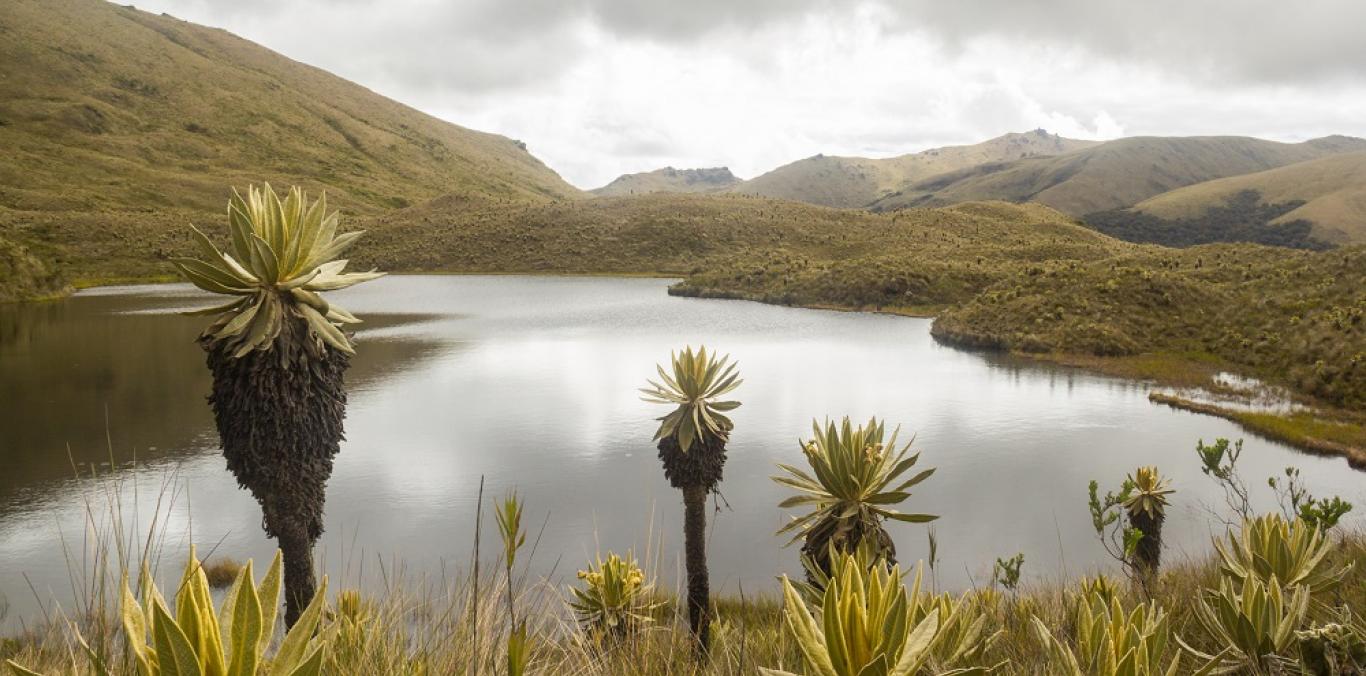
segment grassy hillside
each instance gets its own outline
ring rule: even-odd
[[[1257,190],[1245,190],[1226,196],[1222,202],[1211,202],[1199,216],[1162,218],[1134,208],[1116,209],[1089,214],[1084,217],[1086,224],[1099,231],[1127,241],[1181,247],[1218,242],[1246,242],[1288,247],[1319,250],[1331,248],[1335,245],[1317,237],[1312,223],[1304,219],[1284,220],[1287,215],[1305,205],[1303,199],[1267,204]]]
[[[909,210],[892,215],[868,215],[875,230],[845,231],[831,238],[831,245],[818,250],[795,250],[791,247],[775,248],[755,256],[742,251],[726,259],[723,265],[711,266],[690,277],[674,290],[676,294],[742,298],[782,304],[932,312],[972,299],[984,289],[1001,280],[1026,275],[1029,270],[1050,260],[1098,260],[1121,253],[1128,245],[1085,228],[1056,211],[1034,204],[974,203],[938,209]]]
[[[931,177],[911,184],[872,205],[875,210],[890,210],[914,206],[936,206],[976,200],[1036,201],[1076,216],[1131,206],[1149,198],[1174,189],[1215,179],[1261,171],[1334,154],[1366,150],[1366,140],[1336,136],[1289,144],[1244,137],[1136,137],[1120,139],[1062,155],[980,165]]]
[[[737,259],[754,260],[783,252],[818,252],[845,247],[862,252],[873,250],[878,234],[893,223],[890,217],[738,195],[657,194],[502,206],[453,196],[360,222],[370,232],[356,250],[359,263],[391,269],[502,272],[686,273]]]
[[[1311,225],[1310,233],[1315,239],[1334,244],[1366,243],[1366,151],[1328,156],[1264,171],[1200,183],[1159,195],[1136,204],[1130,211],[1166,221],[1182,221],[1196,228],[1209,221],[1210,214],[1250,193],[1258,206],[1285,205],[1289,207],[1269,221],[1274,226],[1304,221]]]
[[[1156,352],[1208,355],[1331,404],[1358,411],[1366,404],[1366,249],[1359,247],[1320,253],[1297,252],[1250,245],[1211,245],[1179,250],[1137,247],[1115,258],[1088,262],[1058,261],[1040,267],[1037,273],[998,282],[970,301],[950,309],[937,319],[934,330],[937,337],[956,343],[1029,352],[1071,352],[1109,356]]]
[[[0,5],[0,148],[0,237],[25,243],[49,270],[80,284],[170,272],[159,260],[184,249],[187,222],[212,223],[220,218],[231,187],[266,180],[326,191],[348,216],[380,213],[451,193],[473,196],[488,204],[576,198],[583,195],[511,139],[466,129],[434,118],[320,70],[296,62],[228,33],[98,0],[14,0]],[[0,275],[0,293],[13,297],[46,292]]]
[[[930,176],[986,163],[1009,161],[1027,157],[1055,155],[1090,146],[1093,142],[1067,139],[1036,129],[1032,132],[1007,134],[975,145],[945,147],[886,159],[818,155],[788,164],[732,187],[730,191],[835,207],[854,208],[866,206],[914,181]]]
[[[653,171],[622,175],[608,184],[589,192],[599,196],[618,196],[641,195],[659,192],[687,193],[719,191],[741,182],[725,167],[690,169],[676,169],[671,166]]]
[[[351,211],[373,211],[416,203],[449,192],[477,193],[503,199],[547,199],[580,194],[513,140],[458,127],[385,98],[364,88],[225,32],[97,0],[8,0],[0,6],[0,142],[0,207],[22,212],[75,212],[180,208],[219,213],[225,204],[228,186],[266,179],[324,189]]]

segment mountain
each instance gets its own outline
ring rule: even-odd
[[[327,190],[336,203],[352,211],[372,211],[413,204],[450,192],[478,193],[501,199],[549,199],[581,195],[514,140],[457,126],[412,109],[322,70],[305,65],[229,33],[99,0],[5,0],[0,6],[0,132],[0,209],[28,212],[98,212],[111,209],[152,210],[183,208],[219,214],[231,187],[263,180]]]
[[[1011,133],[973,145],[943,147],[885,159],[818,155],[790,163],[732,187],[730,191],[843,208],[864,207],[914,181],[934,175],[993,162],[1002,162],[1030,157],[1056,155],[1092,146],[1095,142],[1063,138],[1040,129],[1026,133]]]
[[[889,210],[915,206],[936,206],[976,200],[1036,201],[1077,216],[1126,207],[1171,190],[1206,181],[1265,170],[1340,153],[1366,150],[1366,139],[1333,136],[1292,144],[1242,137],[1130,137],[1055,156],[983,164],[917,181],[871,205],[874,210]]]
[[[1087,222],[1104,232],[1127,239],[1174,245],[1185,245],[1228,239],[1282,243],[1312,248],[1315,243],[1334,245],[1366,243],[1366,151],[1329,156],[1254,173],[1209,181],[1171,191],[1140,202],[1129,209],[1088,216]],[[1279,237],[1297,236],[1294,242],[1271,242],[1259,238],[1271,235]]]
[[[682,193],[716,192],[740,182],[726,167],[690,169],[676,169],[671,166],[653,171],[622,175],[608,184],[589,192],[599,196],[617,196],[640,195],[659,192]]]

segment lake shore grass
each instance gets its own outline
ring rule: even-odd
[[[1150,381],[1161,386],[1184,388],[1219,389],[1214,377],[1222,372],[1237,371],[1236,366],[1225,363],[1216,356],[1202,353],[1150,353],[1134,355],[1113,356],[1067,353],[1032,353],[1013,351],[1013,355],[1023,359],[1082,369],[1106,375],[1137,380]]]
[[[74,289],[79,290],[110,286],[116,286],[150,284],[168,284],[185,281],[181,276],[170,274],[147,274],[145,275],[133,275],[94,277],[82,277],[74,279],[71,284]]]
[[[1366,424],[1356,419],[1332,417],[1323,410],[1316,409],[1281,412],[1246,410],[1193,400],[1161,392],[1153,392],[1148,395],[1150,401],[1186,411],[1223,418],[1234,422],[1256,435],[1316,454],[1344,457],[1353,468],[1366,470]],[[1343,411],[1341,415],[1352,415]]]
[[[1290,411],[1248,410],[1205,402],[1160,391],[1151,391],[1149,401],[1194,413],[1218,417],[1233,422],[1252,434],[1314,454],[1344,457],[1353,468],[1366,469],[1366,415],[1329,406],[1308,397],[1300,396],[1295,399],[1296,408]],[[1109,376],[1149,382],[1158,387],[1197,391],[1227,398],[1234,402],[1251,400],[1252,396],[1218,381],[1216,376],[1228,373],[1239,374],[1240,368],[1215,355],[1198,352],[1174,353],[1147,353],[1135,355],[1105,356],[1059,352],[1039,353],[1008,349],[1008,354],[1023,360],[1074,368]]]

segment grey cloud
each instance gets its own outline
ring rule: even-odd
[[[493,38],[538,40],[545,30],[574,21],[588,21],[617,36],[689,43],[722,29],[750,30],[819,13],[851,12],[861,7],[882,9],[893,18],[889,30],[922,30],[952,46],[983,35],[1082,49],[1113,59],[1144,62],[1199,78],[1280,82],[1339,77],[1366,77],[1366,3],[1359,0],[1140,0],[974,0],[970,2],[937,0],[690,0],[472,0],[438,5],[440,17],[423,17],[422,23],[451,29],[455,36],[491,42]],[[362,3],[366,0],[327,0],[344,5]]]
[[[180,18],[230,30],[294,58],[323,67],[344,76],[381,87],[390,85],[404,91],[419,90],[438,97],[451,93],[476,93],[498,89],[513,89],[552,80],[579,61],[588,49],[575,30],[575,21],[585,19],[586,14],[571,3],[536,0],[513,2],[486,0],[432,3],[403,0],[297,0],[293,2],[270,2],[262,0],[147,0],[148,9],[170,13]]]
[[[898,30],[921,30],[956,45],[982,35],[1079,48],[1118,60],[1144,62],[1200,79],[1278,83],[1339,78],[1366,79],[1366,44],[1361,27],[1366,24],[1366,4],[1358,0],[1199,0],[986,0],[971,2],[945,2],[934,0],[889,0]]]
[[[1366,3],[1359,0],[1142,0],[867,0],[860,2],[829,0],[474,0],[410,4],[401,0],[311,0],[293,3],[259,0],[150,0],[163,9],[231,26],[249,23],[263,31],[291,30],[270,25],[273,19],[306,14],[329,26],[329,16],[351,17],[349,26],[332,26],[363,39],[362,49],[375,52],[397,78],[425,82],[444,63],[452,64],[446,86],[479,88],[514,87],[553,77],[577,61],[586,45],[563,37],[576,22],[594,25],[614,36],[680,43],[706,49],[700,39],[720,29],[750,30],[823,12],[838,13],[877,7],[889,18],[889,32],[919,31],[951,48],[985,36],[1085,50],[1097,56],[1128,62],[1141,62],[1210,83],[1229,81],[1280,83],[1339,78],[1366,79]]]
[[[435,3],[392,0],[145,0],[145,8],[256,37],[273,48],[338,71],[376,75],[401,84],[477,90],[517,87],[553,79],[580,60],[590,46],[574,36],[574,27],[590,25],[617,37],[674,43],[692,41],[722,29],[753,29],[834,4],[831,0],[691,0],[456,0]],[[339,61],[336,51],[345,51],[349,62]],[[337,50],[337,42],[348,44],[347,50]]]

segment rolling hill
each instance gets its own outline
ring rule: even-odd
[[[605,186],[589,191],[597,196],[618,196],[641,195],[660,192],[687,193],[710,192],[720,191],[740,182],[726,167],[690,169],[676,169],[671,166],[659,170],[622,175]]]
[[[1366,139],[1332,136],[1291,144],[1244,137],[1137,137],[1123,138],[1057,156],[981,164],[910,183],[897,192],[874,203],[871,208],[884,211],[916,206],[935,206],[979,200],[1036,201],[1076,216],[1126,207],[1177,188],[1226,177],[1257,172],[1335,154],[1366,150]]]
[[[1253,211],[1264,214],[1263,218],[1241,218],[1242,226],[1254,225],[1266,230],[1297,228],[1315,241],[1337,245],[1366,243],[1366,151],[1329,156],[1259,172],[1205,182],[1171,191],[1143,201],[1120,213],[1098,221],[1115,221],[1146,228],[1146,232],[1128,232],[1132,236],[1147,234],[1152,242],[1181,244],[1222,234],[1221,229],[1230,210]],[[1172,231],[1166,240],[1159,235],[1164,228]]]
[[[1056,155],[1091,146],[1094,142],[1063,138],[1040,129],[1026,133],[1011,133],[974,145],[952,146],[884,159],[818,155],[793,162],[731,187],[729,191],[842,208],[864,207],[914,181],[930,176],[987,163],[1001,162],[1029,157]]]
[[[450,192],[477,193],[500,199],[567,199],[581,194],[512,139],[462,128],[412,109],[324,71],[294,61],[224,31],[97,0],[8,0],[0,5],[0,92],[0,206],[12,223],[16,212],[156,211],[171,208],[220,213],[230,186],[265,179],[327,190],[342,207],[363,212],[406,206]]]
[[[683,276],[705,270],[739,275],[750,281],[767,278],[764,271],[781,262],[842,260],[855,269],[868,257],[894,256],[933,264],[945,272],[920,286],[909,286],[893,299],[903,305],[942,305],[967,299],[981,281],[1024,269],[1030,262],[1051,257],[1097,259],[1134,247],[1079,225],[1073,219],[1041,205],[979,204],[881,214],[741,195],[656,193],[651,195],[537,203],[490,205],[454,196],[368,218],[358,224],[369,232],[352,256],[360,266],[417,271],[658,273]],[[877,280],[875,265],[863,270]]]

